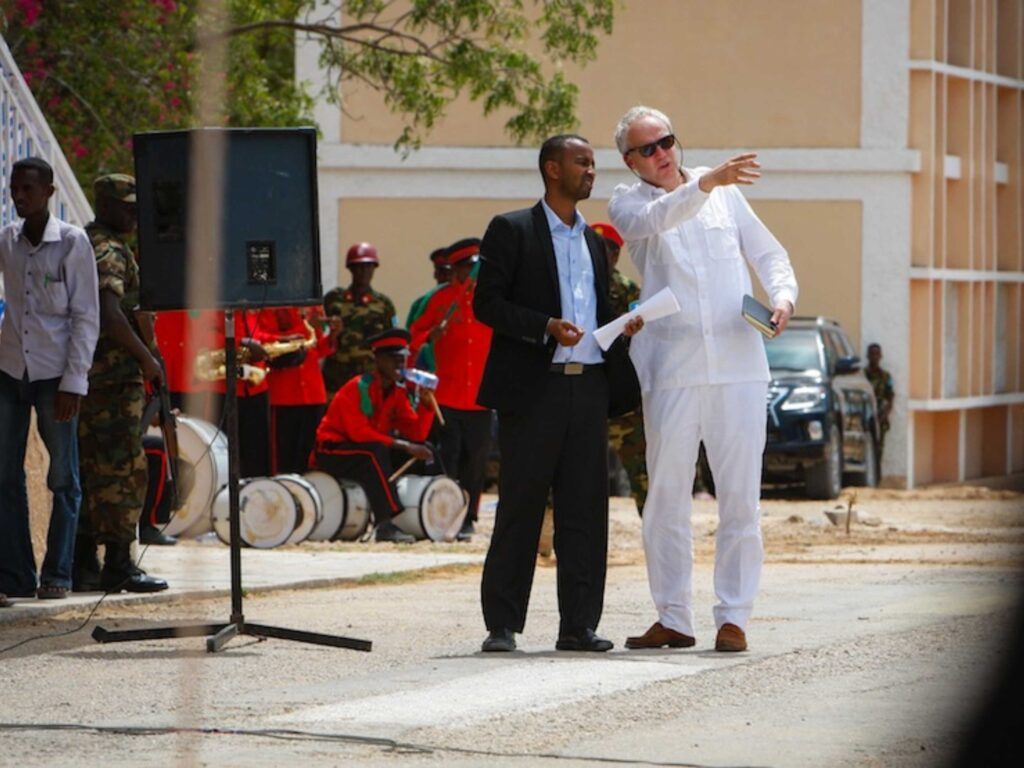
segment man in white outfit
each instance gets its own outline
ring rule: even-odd
[[[716,651],[744,651],[747,647],[745,632],[759,584],[763,557],[759,505],[762,452],[765,444],[767,387],[770,375],[761,335],[740,315],[743,296],[752,292],[748,263],[769,295],[777,332],[783,332],[794,309],[798,287],[786,251],[753,212],[736,185],[753,184],[760,175],[756,154],[741,154],[714,168],[683,168],[679,146],[667,115],[645,106],[628,110],[616,127],[615,142],[626,164],[641,179],[631,186],[618,185],[609,204],[611,221],[628,243],[630,255],[643,277],[642,301],[668,286],[681,304],[680,313],[646,324],[647,330],[633,339],[631,353],[642,388],[650,488],[643,512],[643,533],[649,580],[659,620],[643,635],[627,638],[627,648],[688,647],[695,644],[692,593],[693,539],[691,521],[691,492],[699,443],[703,441],[716,486],[719,511],[714,575]]]

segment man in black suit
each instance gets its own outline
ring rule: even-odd
[[[556,649],[605,652],[614,645],[595,633],[602,611],[606,569],[608,522],[607,465],[607,423],[609,388],[601,350],[592,336],[593,330],[612,319],[608,296],[609,276],[603,242],[576,211],[576,202],[589,198],[595,178],[593,151],[586,139],[575,135],[559,135],[544,141],[538,161],[545,188],[544,198],[533,207],[494,217],[481,244],[481,266],[473,307],[476,317],[495,331],[477,401],[498,411],[501,466],[495,527],[485,564],[481,589],[484,618],[488,633],[482,651],[514,651],[514,633],[523,631],[534,570],[537,544],[549,491],[553,492],[560,626]],[[628,326],[627,334],[635,333],[643,324],[641,320]]]

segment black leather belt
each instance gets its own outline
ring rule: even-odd
[[[571,376],[584,374],[585,372],[594,370],[602,367],[602,364],[586,364],[574,362],[568,363],[552,363],[549,367],[549,372],[557,374]]]

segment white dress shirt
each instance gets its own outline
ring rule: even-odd
[[[747,262],[751,265],[774,305],[786,299],[795,307],[798,288],[787,252],[755,214],[738,188],[733,185],[716,187],[709,195],[698,188],[698,180],[709,168],[684,169],[688,182],[669,192],[642,181],[616,187],[609,204],[611,221],[628,243],[630,256],[643,278],[641,302],[667,286],[676,295],[681,312],[649,323],[631,342],[631,354],[643,391],[694,386],[771,380],[761,335],[741,317],[742,295],[753,292]]]
[[[556,259],[562,318],[568,319],[583,330],[584,334],[577,345],[569,347],[558,345],[552,357],[554,363],[577,362],[587,364],[599,364],[603,362],[603,355],[592,332],[597,329],[597,296],[592,258],[584,234],[586,222],[578,210],[572,227],[567,226],[543,199],[541,203],[546,216],[551,234],[552,244]]]
[[[0,230],[0,270],[5,278],[7,303],[0,335],[0,370],[20,381],[27,372],[29,381],[60,378],[59,390],[84,396],[88,390],[88,374],[99,332],[99,295],[94,251],[84,230],[49,216],[39,246],[33,246],[23,233],[24,222],[15,222]]]

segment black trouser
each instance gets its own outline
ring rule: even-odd
[[[466,520],[477,521],[479,502],[485,480],[485,475],[490,443],[491,411],[467,410],[440,406],[445,420],[445,426],[439,426],[440,454],[447,475],[456,479],[469,496],[469,503]]]
[[[295,473],[302,474],[307,470],[311,453],[315,443],[316,430],[324,413],[325,406],[321,404],[310,405],[272,406],[271,411],[271,423],[272,469],[275,474]]]
[[[602,367],[587,368],[583,374],[572,377],[549,372],[543,381],[543,389],[517,412],[499,411],[499,444],[501,456],[498,504],[495,527],[484,568],[481,589],[484,618],[487,630],[508,629],[521,633],[525,623],[541,527],[549,491],[553,492],[560,634],[596,628],[602,613],[606,571],[608,527],[607,442],[608,384]]]
[[[269,391],[237,398],[238,428],[239,470],[242,478],[265,477],[271,475],[270,448],[270,420]],[[170,392],[171,405],[181,409],[187,415],[200,418],[213,424],[226,433],[226,424],[221,422],[226,396],[222,394],[210,392],[182,393]]]
[[[377,526],[387,522],[402,509],[394,483],[387,480],[393,472],[393,461],[390,449],[382,443],[371,442],[367,443],[342,442],[338,443],[323,443],[317,446],[315,453],[316,466],[333,477],[357,482],[364,490]]]

